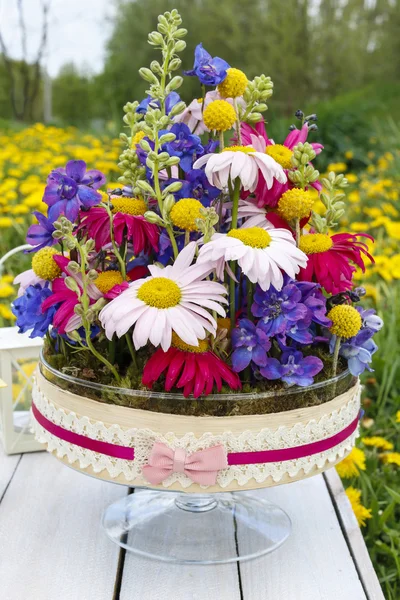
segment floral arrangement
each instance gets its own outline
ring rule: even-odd
[[[46,336],[46,352],[62,371],[88,378],[102,378],[120,387],[177,391],[196,398],[218,392],[262,390],[311,385],[315,380],[324,381],[347,369],[356,376],[368,369],[377,346],[372,339],[383,323],[373,310],[364,309],[358,304],[365,291],[352,283],[357,269],[365,271],[365,261],[373,261],[366,242],[374,240],[366,233],[333,233],[345,211],[345,176],[332,172],[323,180],[312,163],[324,146],[306,140],[317,131],[317,116],[296,112],[299,126],[292,125],[283,144],[269,139],[263,114],[274,89],[271,79],[262,74],[249,81],[244,73],[197,45],[193,69],[183,74],[199,80],[199,96],[186,105],[177,92],[185,80],[177,74],[186,33],[176,9],[159,16],[157,30],[149,34],[149,43],[161,52],[162,59],[139,71],[149,87],[145,100],[126,104],[124,122],[128,131],[120,135],[125,147],[119,161],[121,187],[102,191],[107,182],[100,171],[86,168],[84,160],[74,160],[50,172],[42,201],[48,206],[47,216],[36,212],[37,221],[28,231],[27,240],[32,246],[32,269],[16,277],[20,295],[12,307],[21,332],[31,330],[31,336]],[[312,210],[318,197],[324,208],[322,215]]]

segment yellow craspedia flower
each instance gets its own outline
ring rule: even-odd
[[[370,509],[368,509],[361,504],[361,491],[354,488],[350,486],[345,491],[357,520],[359,526],[365,526],[366,520],[371,518],[372,514]]]
[[[109,271],[100,272],[97,278],[94,283],[99,290],[104,294],[108,293],[114,286],[123,283],[123,279],[122,275],[119,271],[115,270],[107,270]]]
[[[266,147],[265,153],[273,158],[277,162],[285,169],[290,169],[292,166],[291,160],[293,153],[290,149],[283,145],[279,144],[271,144]]]
[[[306,191],[298,188],[294,188],[285,192],[281,197],[279,201],[277,210],[278,214],[288,221],[296,219],[301,219],[309,215],[310,212],[314,203],[314,199],[313,195]]]
[[[390,442],[384,438],[379,436],[366,436],[361,439],[361,440],[365,446],[379,448],[377,449],[384,450],[392,450],[395,446]]]
[[[362,321],[360,314],[355,308],[349,305],[342,304],[333,307],[326,316],[333,322],[330,328],[331,334],[344,338],[350,338],[355,336],[359,331],[361,329]]]
[[[136,145],[147,135],[142,131],[138,131],[132,138],[131,146],[134,150],[136,147]]]
[[[182,351],[189,352],[198,353],[202,353],[206,352],[209,348],[209,343],[207,339],[203,340],[198,340],[199,346],[193,346],[186,343],[173,331],[171,341],[171,346],[172,346]]]
[[[232,128],[236,120],[236,113],[232,105],[224,100],[215,100],[208,105],[204,110],[203,115],[203,120],[205,125],[209,130],[226,131]]]
[[[361,471],[365,471],[366,467],[366,459],[364,451],[358,448],[353,448],[349,455],[336,465],[336,469],[338,473],[341,478],[350,478],[354,476],[358,476]]]
[[[199,200],[192,198],[184,198],[175,203],[170,212],[170,219],[175,226],[186,231],[198,231],[198,226],[196,223],[197,219],[202,219],[203,217],[200,211],[204,208]]]
[[[146,202],[142,199],[138,198],[132,198],[120,196],[115,196],[110,198],[110,202],[112,206],[111,212],[114,214],[120,213],[135,216],[143,216],[146,211],[148,210]]]
[[[53,255],[57,255],[61,254],[51,247],[45,247],[40,250],[35,254],[33,255],[32,262],[32,268],[35,274],[39,277],[45,280],[51,281],[60,276],[61,274],[61,270],[57,264],[53,259]]]
[[[384,463],[389,464],[393,464],[400,467],[400,453],[396,452],[387,452],[389,453],[381,454],[380,457]]]
[[[228,68],[227,71],[227,75],[225,79],[222,83],[218,85],[218,90],[222,98],[235,98],[243,95],[248,83],[248,80],[244,72],[238,69],[234,68]]]

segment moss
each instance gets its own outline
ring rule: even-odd
[[[315,389],[288,387],[280,381],[270,381],[262,380],[244,384],[242,391],[234,391],[224,385],[218,398],[178,399],[170,394],[164,392],[164,382],[161,378],[152,390],[159,393],[152,396],[147,388],[142,385],[140,373],[147,358],[145,351],[138,353],[138,372],[135,372],[128,358],[117,354],[121,372],[121,381],[118,385],[110,373],[90,352],[82,351],[71,353],[67,359],[64,355],[55,353],[53,348],[47,346],[44,353],[45,359],[50,366],[61,373],[59,377],[42,366],[43,375],[54,384],[73,393],[106,403],[164,413],[194,416],[230,416],[274,413],[289,410],[314,406],[327,402],[348,389],[354,382],[354,377],[348,375],[335,384],[331,384]],[[313,354],[321,357],[324,362],[324,368],[315,378],[315,383],[326,381],[330,377],[331,357],[323,350],[313,348]],[[119,391],[120,388],[145,392],[143,396]],[[338,374],[344,371],[346,365],[339,361]],[[109,386],[98,390],[91,383]],[[250,398],[246,399],[239,398],[239,394],[251,394]],[[73,377],[75,381],[66,380],[63,375]],[[263,397],[267,392],[269,397]]]

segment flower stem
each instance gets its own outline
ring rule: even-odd
[[[252,282],[249,281],[251,280],[247,280],[247,315],[250,320],[252,317],[251,308],[253,301],[253,294],[254,288]]]
[[[136,358],[136,353],[133,344],[131,334],[130,336],[129,331],[125,336],[130,353],[131,354],[132,362],[135,373],[137,373],[138,369]]]
[[[221,153],[224,149],[224,135],[223,131],[220,131],[219,136],[220,147],[219,148],[219,149]]]
[[[341,337],[337,336],[334,349],[332,367],[332,377],[336,377],[337,368],[339,353],[341,342]]]
[[[90,305],[90,301],[87,289],[86,263],[84,251],[78,242],[76,246],[80,256],[80,260],[82,281],[82,290],[81,301],[83,310],[82,323],[85,330],[85,337],[87,346],[95,357],[106,366],[113,374],[118,383],[120,381],[120,377],[117,371],[113,365],[94,348],[91,339],[91,325],[86,315]]]
[[[240,193],[240,179],[236,178],[234,183],[234,187],[232,201],[233,206],[232,207],[232,216],[231,229],[236,229],[237,227],[238,215],[238,209]]]
[[[121,271],[122,276],[124,281],[126,280],[126,268],[125,261],[122,257],[118,249],[114,236],[113,220],[113,216],[111,211],[108,205],[105,205],[105,208],[108,214],[110,221],[110,238],[114,253],[119,263]]]
[[[229,284],[229,295],[230,309],[231,331],[235,328],[236,320],[235,294],[235,281],[231,276]],[[236,265],[235,261],[231,261],[230,266],[233,273],[235,273],[235,269]]]
[[[295,220],[296,239],[296,243],[297,247],[299,247],[300,241],[301,232],[300,227],[300,220],[298,219]]]
[[[237,98],[233,98],[233,104],[236,114],[237,119],[236,120],[236,125],[238,141],[238,145],[240,146],[242,145],[241,128],[241,123],[240,121],[238,107],[237,102]]]

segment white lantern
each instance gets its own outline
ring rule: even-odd
[[[43,446],[34,440],[34,436],[30,431],[30,412],[32,397],[32,379],[43,342],[41,338],[30,339],[28,334],[19,334],[17,326],[7,328],[0,328],[0,380],[3,384],[0,388],[0,434],[5,452],[11,454],[43,450]]]

